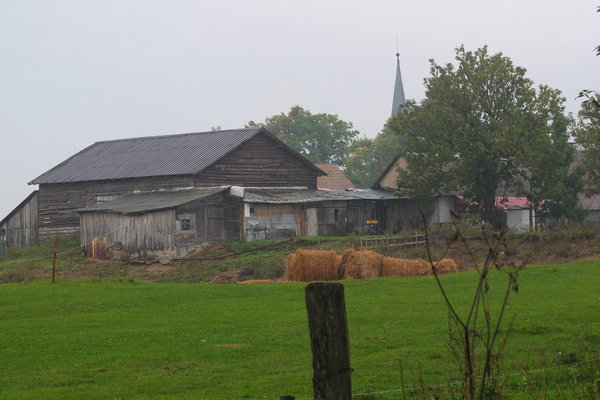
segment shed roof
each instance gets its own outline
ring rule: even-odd
[[[230,187],[226,187],[165,191],[149,192],[129,195],[109,202],[75,210],[80,213],[91,212],[112,212],[126,214],[132,214],[169,209],[222,192]]]
[[[319,174],[323,174],[320,170],[263,128],[238,129],[125,139],[97,142],[79,152],[33,180],[28,184],[45,184],[135,178],[157,176],[194,175],[211,165],[258,134],[263,133],[288,150],[293,156],[302,160]]]
[[[246,188],[244,192],[244,202],[249,203],[293,204],[309,203],[327,201],[378,200],[398,200],[399,198],[386,191],[378,191],[369,189],[357,190],[325,190],[303,189],[284,189],[280,188],[276,189],[264,188]]]
[[[317,186],[319,189],[323,189],[344,190],[348,188],[355,189],[354,184],[348,179],[337,165],[332,163],[316,163],[315,166],[327,173],[327,175],[318,177],[317,182]]]

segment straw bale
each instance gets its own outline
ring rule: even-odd
[[[424,260],[420,259],[415,260],[399,259],[385,257],[383,263],[382,276],[388,277],[393,276],[418,276],[422,275],[423,267],[424,269],[425,264]]]
[[[457,267],[455,263],[452,259],[445,258],[437,262],[434,262],[438,275],[445,274],[450,274],[457,273]],[[430,263],[426,262],[426,267],[423,272],[423,275],[433,275],[432,267]]]
[[[352,249],[348,249],[343,253],[338,275],[339,279],[349,280],[350,279],[367,279],[381,276],[382,270],[382,264],[385,257],[375,252],[362,249],[358,251]]]
[[[457,266],[453,260],[451,259],[445,258],[434,264],[436,265],[437,273],[440,274],[450,274],[457,273]]]
[[[311,282],[312,281],[326,281],[337,280],[339,263],[335,251],[318,251],[298,249],[293,258],[292,255],[288,256],[288,264],[286,269],[287,279],[289,281]]]

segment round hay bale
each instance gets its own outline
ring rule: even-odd
[[[319,251],[298,249],[294,257],[288,256],[287,279],[289,281],[311,282],[312,281],[326,281],[337,280],[338,265],[337,256],[335,251]],[[290,260],[292,264],[290,269]]]
[[[358,251],[352,249],[348,249],[343,253],[338,275],[339,279],[349,280],[350,279],[367,279],[381,276],[383,261],[385,257],[378,253],[362,249]]]
[[[386,257],[383,261],[382,270],[382,276],[388,277],[395,276],[402,276],[406,277],[411,276],[420,276],[422,273],[422,263],[418,260],[411,260],[390,258]]]
[[[453,260],[451,259],[445,258],[434,264],[436,268],[438,274],[452,274],[457,273],[457,266]]]

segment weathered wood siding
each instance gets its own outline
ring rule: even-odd
[[[329,235],[339,235],[345,230],[348,223],[348,202],[344,201],[338,201],[334,202],[325,202],[312,206],[317,208],[318,233],[320,236]]]
[[[423,230],[423,221],[421,211],[425,214],[426,223],[434,222],[433,220],[435,213],[435,207],[433,202],[426,204],[421,204],[409,199],[400,199],[392,201],[388,200],[384,202],[386,209],[386,230],[396,234],[404,229],[411,230]]]
[[[193,176],[173,176],[171,177],[154,177],[134,179],[127,179],[108,181],[98,181],[57,184],[40,184],[39,193],[39,240],[42,241],[46,238],[56,235],[75,235],[80,233],[79,215],[72,210],[89,206],[130,194],[136,191],[148,191],[162,189],[180,188],[193,186]]]
[[[2,224],[1,228],[5,230],[5,237],[8,247],[21,247],[38,241],[38,199],[39,193],[34,193],[14,211],[14,213]]]
[[[300,159],[294,156],[280,144],[276,142],[265,134],[261,133],[249,140],[240,147],[234,150],[195,176],[195,187],[207,187],[225,185],[264,187],[280,187],[305,186],[311,189],[317,189],[317,176],[314,170]]]
[[[242,241],[244,233],[243,228],[244,204],[242,198],[230,195],[228,192],[223,193],[224,213],[224,240],[231,240]]]
[[[108,247],[112,246],[117,242],[121,243],[122,250],[132,256],[143,258],[155,252],[169,252],[174,255],[176,251],[175,228],[175,210],[158,211],[144,214],[130,215],[116,213],[98,212],[81,213],[81,242],[84,246],[96,237],[107,237]]]
[[[240,240],[240,223],[242,206],[242,200],[238,197],[223,192],[200,200],[194,201],[170,210],[154,211],[135,215],[101,212],[89,212],[81,213],[81,240],[83,246],[96,237],[101,238],[106,235],[108,248],[114,247],[115,243],[120,243],[119,248],[125,254],[129,256],[143,259],[164,254],[172,256],[183,257],[194,250],[196,246],[206,242],[221,242],[227,240]],[[183,227],[181,222],[185,219],[191,222],[189,226]]]

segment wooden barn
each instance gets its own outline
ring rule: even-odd
[[[98,142],[84,149],[28,183],[40,186],[37,194],[29,200],[31,218],[18,220],[15,215],[24,210],[24,203],[2,221],[16,224],[10,232],[23,232],[27,229],[34,230],[22,240],[7,238],[21,245],[59,235],[80,235],[80,216],[75,210],[108,202],[133,193],[186,188],[214,187],[231,185],[288,187],[301,185],[313,189],[317,189],[317,178],[325,173],[263,128],[240,129],[127,139]]]

